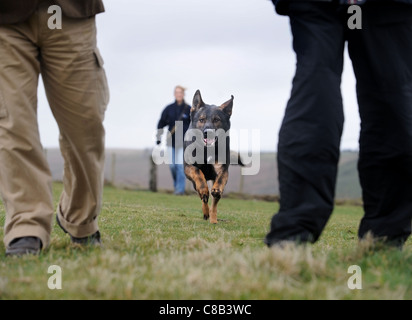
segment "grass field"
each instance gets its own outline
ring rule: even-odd
[[[0,298],[7,299],[265,299],[412,299],[412,258],[411,239],[402,252],[392,249],[372,250],[369,243],[358,244],[356,234],[362,207],[338,206],[318,243],[304,247],[287,246],[283,248],[267,249],[262,241],[267,231],[270,219],[278,207],[275,203],[251,200],[222,199],[219,209],[219,218],[223,220],[216,226],[202,220],[200,201],[196,196],[178,197],[166,194],[120,190],[107,187],[104,194],[104,202],[100,223],[104,244],[104,248],[81,248],[71,245],[69,238],[54,224],[51,247],[38,257],[4,258],[4,247],[0,247]],[[359,265],[362,271],[362,290],[350,290],[346,284],[350,276],[347,269],[351,265]],[[50,290],[47,285],[50,276],[47,272],[50,265],[59,265],[62,270],[62,290]],[[61,189],[61,184],[55,184],[54,189],[56,202]],[[4,209],[0,210],[0,223],[4,225]]]

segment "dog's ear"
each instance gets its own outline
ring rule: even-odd
[[[231,95],[231,99],[222,104],[219,108],[224,112],[229,115],[229,118],[232,114],[233,102],[234,99],[233,95]]]
[[[199,90],[197,90],[194,96],[192,105],[191,112],[193,112],[197,111],[201,108],[205,106],[205,104],[202,99],[201,94]]]

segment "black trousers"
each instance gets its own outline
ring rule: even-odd
[[[333,210],[340,142],[344,119],[340,89],[344,47],[346,41],[357,82],[356,87],[361,123],[358,170],[363,193],[364,215],[359,228],[359,237],[363,237],[370,230],[374,236],[406,240],[411,232],[412,208],[412,6],[393,3],[367,3],[362,6],[362,29],[349,30],[347,22],[350,16],[347,12],[347,7],[334,3],[312,2],[291,2],[289,14],[297,63],[292,92],[287,107],[279,135],[278,154],[280,193],[280,210],[273,217],[265,242],[270,245],[283,240],[317,241]]]

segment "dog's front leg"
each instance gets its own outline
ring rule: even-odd
[[[228,180],[228,168],[225,166],[215,166],[215,170],[217,174],[217,176],[214,182],[211,193],[213,197],[210,218],[210,222],[216,224],[217,222],[217,205],[222,196],[223,192]]]
[[[195,190],[198,192],[199,196],[202,201],[202,207],[203,215],[205,220],[209,219],[209,207],[208,203],[209,197],[209,191],[208,187],[207,182],[203,173],[200,169],[192,165],[185,165],[185,174],[188,179],[193,182]]]

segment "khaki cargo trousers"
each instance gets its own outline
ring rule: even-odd
[[[86,237],[98,231],[97,219],[101,208],[102,196],[104,160],[104,133],[103,121],[109,95],[102,59],[96,46],[96,33],[95,18],[83,19],[71,19],[63,16],[62,29],[49,29],[47,9],[51,2],[43,1],[29,19],[22,23],[10,25],[0,25],[0,191],[6,211],[4,231],[4,240],[6,247],[15,237],[34,236],[40,238],[44,248],[49,245],[54,210],[51,175],[40,140],[37,119],[37,92],[39,73],[42,77],[49,105],[58,124],[60,133],[59,142],[64,161],[64,190],[61,195],[57,211],[62,226],[74,237]]]

